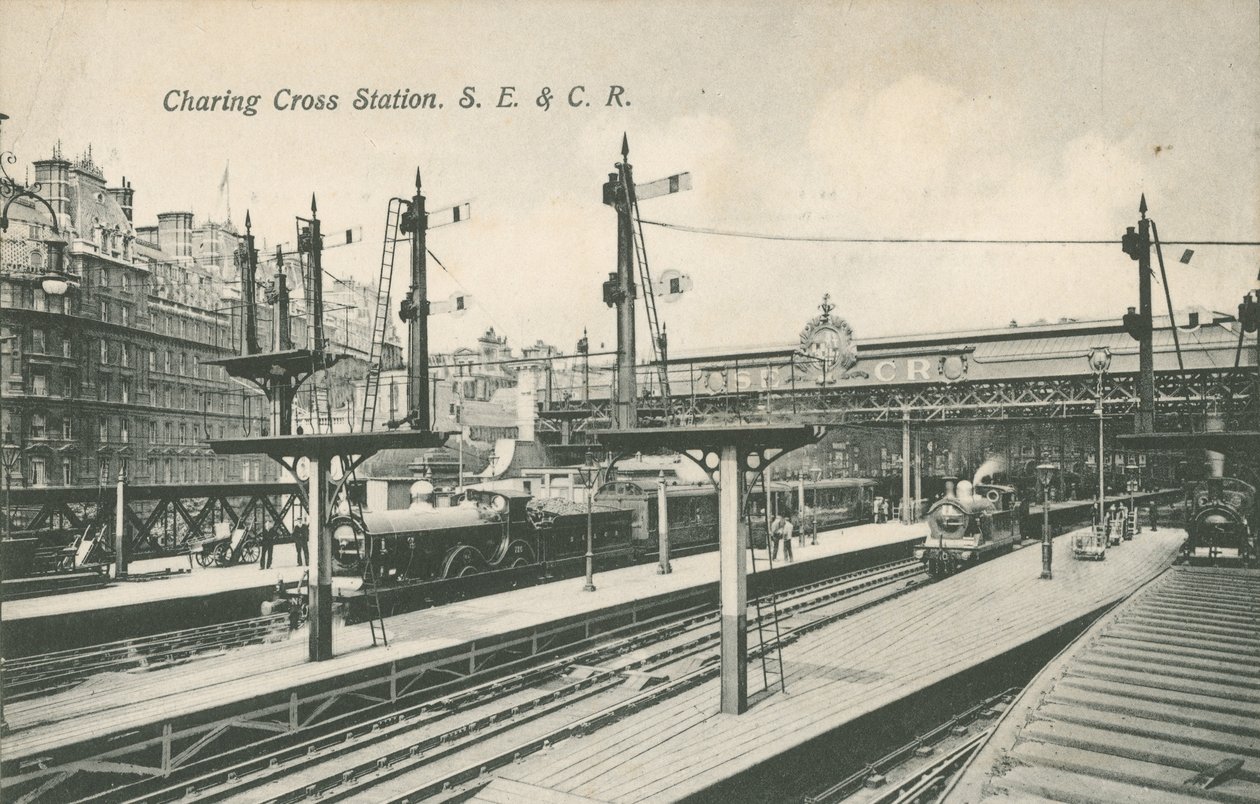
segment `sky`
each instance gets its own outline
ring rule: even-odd
[[[826,292],[857,338],[1002,326],[1012,320],[1116,318],[1137,301],[1137,269],[1117,243],[1144,195],[1164,241],[1260,241],[1260,6],[1254,2],[931,2],[903,0],[767,4],[728,2],[333,3],[329,2],[8,2],[0,8],[0,110],[7,114],[0,147],[16,154],[15,176],[59,142],[69,156],[92,150],[111,185],[126,176],[134,188],[138,226],[172,209],[240,223],[249,209],[256,235],[270,243],[293,240],[293,216],[307,214],[313,192],[327,231],[362,226],[366,242],[326,252],[326,267],[339,276],[375,281],[387,202],[411,194],[418,166],[430,210],[468,200],[472,220],[431,232],[428,245],[450,273],[431,265],[430,298],[470,292],[474,308],[460,318],[434,316],[429,328],[435,351],[466,344],[491,325],[516,348],[542,339],[568,352],[588,328],[593,348],[615,345],[615,314],[601,302],[601,283],[616,266],[615,216],[600,195],[626,134],[638,183],[689,170],[694,189],[641,203],[644,219],[706,229],[787,237],[1113,240],[1103,245],[864,244],[724,237],[646,226],[644,236],[652,272],[679,271],[691,277],[693,290],[660,307],[674,353],[794,342]],[[1179,262],[1184,246],[1165,249],[1173,306],[1232,310],[1256,282],[1260,247],[1197,246],[1189,266]],[[256,114],[166,111],[168,92],[259,95]],[[358,89],[433,93],[443,108],[354,110]],[[281,93],[336,96],[337,110],[276,110]],[[393,282],[396,300],[407,286],[402,258]],[[504,86],[514,87],[515,107],[497,108]],[[611,85],[624,86],[623,105],[606,103]],[[459,108],[465,86],[482,106]],[[546,110],[536,102],[545,87],[553,98]]]

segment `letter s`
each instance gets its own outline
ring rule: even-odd
[[[475,99],[474,95],[475,91],[475,86],[466,86],[463,90],[463,95],[459,102],[459,106],[464,109],[472,108],[475,103]]]

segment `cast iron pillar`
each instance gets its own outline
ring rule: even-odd
[[[241,286],[241,297],[242,313],[241,317],[242,333],[241,351],[243,355],[252,355],[260,352],[257,333],[256,310],[257,251],[254,244],[250,214],[247,210],[245,221],[246,232],[235,254]]]
[[[721,646],[721,711],[726,714],[742,714],[747,708],[747,582],[746,573],[747,531],[741,517],[740,495],[742,474],[736,446],[727,444],[721,447],[719,463],[719,535]]]
[[[613,207],[617,216],[617,270],[604,285],[604,303],[616,307],[617,321],[617,356],[616,393],[613,406],[613,427],[618,430],[637,426],[637,394],[634,368],[636,349],[635,316],[634,303],[637,293],[633,272],[634,261],[633,222],[633,198],[634,190],[632,168],[628,161],[628,139],[623,135],[622,160],[615,165],[617,172],[609,174],[609,178],[603,187],[603,203]]]
[[[659,562],[657,570],[657,574],[672,574],[672,568],[670,558],[670,540],[668,520],[667,498],[663,471],[659,479],[657,493],[657,505],[659,556]]]
[[[323,457],[311,457],[310,462],[310,472],[308,484],[308,554],[314,559],[315,577],[309,584],[309,617],[308,656],[311,661],[323,661],[333,658],[332,637],[332,562],[331,533],[328,523],[328,460]]]
[[[910,428],[910,415],[908,410],[903,410],[902,415],[902,481],[901,522],[908,524],[912,522],[909,502],[911,494],[911,468],[912,458],[910,454],[911,449]]]
[[[120,579],[126,577],[128,564],[126,554],[125,531],[125,500],[126,466],[125,460],[121,460],[116,485],[114,541],[116,564],[116,577]]]
[[[421,190],[421,177],[418,167],[415,174],[416,191],[401,221],[401,230],[411,236],[411,283],[409,294],[401,303],[400,318],[408,324],[408,420],[413,430],[430,430],[428,343],[427,255],[426,236],[428,224],[424,197]]]
[[[1139,405],[1135,420],[1135,432],[1140,433],[1150,433],[1154,431],[1154,372],[1152,326],[1152,303],[1150,249],[1150,222],[1146,216],[1148,208],[1143,194],[1140,201],[1139,210],[1141,217],[1137,229],[1128,226],[1122,240],[1122,250],[1138,263],[1139,277],[1139,308],[1135,313],[1130,307],[1130,312],[1124,316],[1125,327],[1130,335],[1139,341]],[[1175,322],[1170,321],[1170,326],[1175,326]]]

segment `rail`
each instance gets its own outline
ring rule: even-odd
[[[716,650],[717,620],[715,608],[708,603],[633,624],[484,671],[491,679],[469,685],[470,677],[456,678],[425,689],[401,693],[395,701],[359,707],[352,719],[322,733],[278,735],[181,767],[175,778],[156,778],[127,787],[117,787],[87,800],[126,801],[214,800],[306,770],[317,777],[264,800],[290,801],[313,797],[331,801],[353,790],[449,754],[637,678],[647,690],[616,706],[552,734],[553,741],[565,734],[594,728],[607,719],[699,682],[717,669],[708,655]],[[907,592],[904,579],[917,571],[913,562],[901,560],[788,590],[797,617],[812,609],[850,597],[867,596],[849,609],[849,614],[875,604],[879,587],[894,587],[882,600]],[[368,760],[352,762],[350,770],[320,773],[328,762],[384,741],[392,743]],[[415,730],[454,718],[458,724],[436,735],[407,738]],[[797,626],[796,635],[845,615],[833,612]],[[673,679],[656,669],[663,664],[678,665]],[[516,748],[495,761],[510,762],[521,750]],[[390,738],[402,738],[407,744],[400,749]]]
[[[183,662],[205,653],[273,641],[287,637],[290,617],[284,613],[250,619],[182,630],[109,643],[86,649],[72,649],[16,659],[5,663],[5,698],[14,701],[45,695],[75,686],[98,674],[143,669],[153,669]]]

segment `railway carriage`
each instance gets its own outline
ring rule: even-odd
[[[677,555],[712,549],[715,544],[718,525],[717,494],[711,483],[697,484],[665,484],[668,529],[671,553]],[[659,537],[659,508],[658,504],[659,482],[654,480],[613,480],[600,487],[594,498],[599,504],[630,511],[631,515],[631,543],[636,557],[654,557],[658,555]]]
[[[930,534],[925,543],[915,548],[915,558],[923,562],[933,577],[944,577],[1010,550],[1022,539],[1020,525],[1024,510],[1015,487],[989,484],[971,484],[966,481],[956,483],[947,478],[945,495],[930,507],[927,517]]]
[[[805,484],[805,506],[820,531],[843,526],[872,521],[876,482],[870,479],[842,478],[817,481]]]

